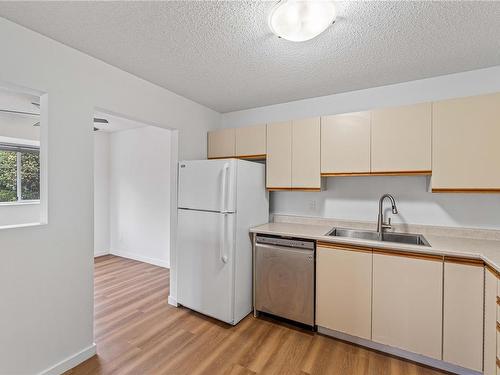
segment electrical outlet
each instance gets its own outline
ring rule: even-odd
[[[311,211],[315,211],[316,209],[316,200],[310,200],[309,203],[309,208]]]

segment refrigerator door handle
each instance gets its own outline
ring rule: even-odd
[[[226,207],[226,197],[227,193],[226,189],[227,181],[227,173],[229,169],[229,163],[225,163],[223,167],[222,173],[222,177],[221,198],[221,205],[220,210],[222,213],[227,212]]]
[[[227,213],[223,213],[220,215],[221,219],[220,242],[220,258],[223,263],[227,263],[228,261],[228,257],[225,253],[226,241],[226,221]]]

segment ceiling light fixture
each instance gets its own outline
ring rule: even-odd
[[[279,37],[287,40],[297,42],[309,40],[317,36],[326,30],[330,25],[334,23],[337,15],[334,2],[327,0],[281,0],[275,5],[270,14],[269,21],[269,26],[273,33]]]

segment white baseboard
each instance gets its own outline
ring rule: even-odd
[[[63,360],[51,367],[39,373],[39,375],[59,375],[71,369],[90,358],[96,354],[96,345],[94,342],[92,345],[73,355]]]
[[[169,295],[168,298],[168,304],[173,305],[171,306],[177,307],[179,306],[177,302],[176,298],[172,297],[174,296]]]
[[[94,253],[94,258],[106,255],[110,254],[109,253],[109,251],[102,251]]]
[[[147,257],[137,253],[133,252],[117,250],[110,250],[109,253],[110,254],[139,261],[147,263],[165,268],[169,268],[169,262],[164,260],[155,258]]]

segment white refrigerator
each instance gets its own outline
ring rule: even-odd
[[[178,291],[178,302],[183,306],[231,324],[236,324],[252,310],[252,243],[248,228],[268,222],[269,209],[268,196],[265,187],[265,164],[235,159],[210,160],[185,161],[179,162],[177,259]]]

